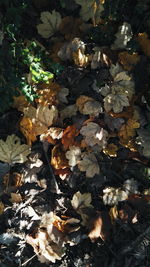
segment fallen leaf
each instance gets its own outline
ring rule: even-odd
[[[123,125],[122,126],[119,131],[118,134],[119,137],[122,141],[122,139],[125,140],[129,140],[136,135],[136,129],[140,127],[140,123],[132,119],[128,119],[127,123]]]
[[[38,103],[42,105],[54,105],[58,104],[58,102],[57,97],[61,89],[60,85],[56,83],[52,82],[47,83],[49,84],[42,84],[38,86],[38,88],[37,92],[39,96],[40,97],[35,100],[36,102],[37,103]]]
[[[107,139],[108,135],[107,131],[102,128],[97,124],[93,122],[89,122],[89,123],[81,128],[80,133],[81,134],[84,136],[84,141],[85,141],[87,145],[92,146],[97,145],[95,144],[99,145],[99,149],[102,150],[107,144]]]
[[[70,105],[65,108],[62,110],[61,110],[60,114],[61,120],[65,119],[66,118],[70,118],[76,115],[77,111],[77,107],[74,103],[73,105]]]
[[[147,33],[143,32],[145,33],[139,33],[137,39],[142,49],[146,56],[150,57],[150,39],[148,37]]]
[[[127,51],[123,51],[125,52],[120,52],[118,56],[119,64],[120,62],[123,66],[125,70],[130,71],[131,71],[140,60],[140,55],[139,57],[138,53],[129,54]]]
[[[22,200],[22,198],[20,194],[18,193],[11,193],[11,198],[9,200],[13,203],[20,203]]]
[[[54,10],[51,13],[47,11],[43,12],[41,12],[41,14],[40,18],[42,22],[42,24],[37,25],[37,29],[39,34],[44,38],[48,38],[52,36],[53,34],[59,30],[59,28],[61,21],[61,17],[60,13]]]
[[[86,172],[86,176],[87,178],[91,178],[95,176],[95,174],[99,174],[100,170],[99,165],[96,158],[94,154],[90,153],[87,153],[83,155],[82,160],[81,159],[78,163],[78,167],[80,171],[85,172]]]
[[[115,50],[119,49],[123,49],[126,48],[127,44],[131,39],[133,34],[132,32],[131,25],[129,23],[125,22],[123,22],[123,24],[118,28],[118,32],[115,34],[116,38],[115,42],[111,45],[111,49]]]
[[[69,93],[69,89],[64,87],[62,88],[61,89],[58,94],[58,98],[59,102],[66,103],[67,105],[68,102],[67,97]]]
[[[68,151],[66,153],[66,157],[69,161],[69,165],[72,167],[76,166],[80,159],[81,151],[80,147],[72,146],[70,146]]]
[[[68,60],[72,61],[73,59],[73,53],[77,53],[80,49],[80,52],[79,57],[81,54],[81,61],[82,59],[82,55],[84,55],[85,51],[85,43],[78,38],[74,38],[72,41],[64,43],[64,44],[58,52],[58,56],[64,61]],[[77,57],[78,59],[78,54]]]
[[[75,137],[79,135],[79,130],[76,130],[78,129],[74,126],[76,125],[73,125],[69,126],[65,129],[63,133],[62,140],[61,140],[63,145],[66,150],[67,148],[68,150],[69,146],[73,146],[75,143]]]
[[[80,5],[81,5],[80,15],[84,22],[85,21],[89,21],[87,20],[92,19],[94,26],[95,26],[99,23],[102,11],[104,10],[103,5],[100,1],[91,0],[85,1],[87,0],[75,0],[76,3]]]
[[[124,139],[121,138],[119,142],[121,145],[129,149],[131,150],[129,151],[136,152],[138,151],[138,149],[137,145],[134,139],[132,137],[129,141],[129,138],[128,140]]]
[[[26,108],[30,106],[30,102],[27,101],[25,96],[23,95],[21,95],[17,97],[14,96],[13,99],[14,99],[12,107],[17,109],[22,112],[23,112],[24,108]]]
[[[145,157],[150,158],[150,135],[149,130],[142,128],[141,128],[137,130],[138,136],[136,139],[136,144],[141,146],[143,148],[142,151],[139,152],[142,153]]]
[[[4,162],[6,162],[10,164],[21,163],[25,163],[23,162],[27,161],[27,156],[31,153],[30,148],[31,147],[25,144],[21,144],[20,138],[17,136],[13,134],[14,135],[8,135],[6,141],[0,140],[0,160]]]
[[[37,140],[36,136],[35,125],[30,118],[25,117],[24,116],[20,122],[20,129],[23,134],[26,138],[27,140],[27,144],[29,145],[33,144],[31,143]]]
[[[112,110],[115,112],[113,113],[118,113],[122,112],[124,107],[126,107],[130,106],[129,101],[126,95],[122,94],[108,94],[104,99],[104,107],[106,111],[107,112],[108,112]]]
[[[104,241],[105,241],[111,237],[111,233],[112,229],[111,219],[108,212],[106,211],[100,211],[102,212],[97,212],[96,216],[89,221],[89,225],[88,226],[89,230],[88,237],[92,240],[90,241],[95,242],[96,240],[96,239],[100,238]]]
[[[4,211],[4,205],[1,201],[0,203],[0,215],[2,215]]]
[[[51,165],[56,169],[64,169],[69,167],[68,162],[68,160],[66,158],[65,153],[62,149],[61,145],[58,144],[57,146],[56,144],[52,150],[51,161]]]
[[[56,144],[56,140],[57,140],[61,139],[63,134],[63,130],[62,128],[54,127],[50,127],[45,133],[40,135],[40,140],[42,141],[46,141],[52,144]]]
[[[82,32],[81,31],[79,26],[82,24],[82,20],[79,18],[75,18],[71,16],[67,16],[63,18],[59,27],[60,32],[64,35],[66,40],[70,40],[76,37],[80,37]]]
[[[38,105],[37,109],[31,106],[31,107],[25,109],[24,112],[24,117],[27,118],[31,119],[31,121],[33,125],[34,132],[36,136],[42,134],[47,131],[49,126],[51,126],[54,120],[56,120],[58,115],[58,111],[56,107],[52,105],[50,108],[48,106]]]
[[[94,99],[88,96],[82,95],[76,100],[76,105],[82,115],[83,113],[84,106],[87,102],[92,101],[90,102],[94,101]]]
[[[111,157],[117,157],[117,154],[118,148],[115,144],[111,143],[112,144],[108,144],[106,148],[103,149],[103,152],[107,155]]]
[[[118,203],[118,202],[126,200],[128,198],[128,194],[120,188],[108,187],[104,189],[103,190],[103,201],[105,205],[111,205],[109,206],[117,205]]]
[[[77,65],[81,67],[86,67],[89,63],[89,56],[84,54],[81,49],[78,49],[78,50],[72,53],[73,60],[76,66]]]

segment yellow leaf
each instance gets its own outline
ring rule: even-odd
[[[130,54],[126,51],[119,53],[118,60],[119,58],[119,61],[123,66],[125,70],[129,71],[133,69],[135,65],[139,62],[140,58],[140,56],[136,53]]]
[[[103,152],[107,155],[111,157],[117,157],[117,154],[118,148],[115,144],[111,143],[110,145],[109,143],[107,147],[103,149]]]
[[[133,152],[137,152],[138,148],[137,150],[137,146],[134,140],[133,139],[127,140],[121,138],[119,142],[120,142],[121,145],[129,149]]]
[[[131,138],[129,137],[134,137],[136,134],[136,130],[134,130],[140,127],[140,123],[132,119],[128,119],[127,123],[123,125],[122,126],[118,134],[118,135],[120,139],[128,140]]]
[[[0,203],[0,215],[2,215],[4,211],[4,205],[1,201]]]
[[[150,39],[148,39],[148,35],[144,32],[145,33],[139,33],[138,38],[137,38],[140,45],[145,55],[150,57]]]

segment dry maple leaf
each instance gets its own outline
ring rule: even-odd
[[[88,229],[89,229],[88,237],[90,238],[92,242],[96,241],[96,239],[100,238],[104,241],[110,238],[112,229],[111,219],[108,212],[106,211],[100,211],[102,212],[97,212],[96,216],[89,221]]]
[[[80,147],[72,146],[70,146],[68,151],[66,153],[66,157],[69,161],[69,165],[72,167],[76,166],[80,159],[81,151]]]
[[[81,134],[84,136],[84,140],[88,146],[93,146],[97,144],[99,145],[99,149],[105,148],[105,147],[107,144],[107,139],[108,135],[107,131],[102,128],[97,124],[93,122],[89,122],[89,123],[81,128],[80,133]]]
[[[4,205],[1,201],[0,203],[0,215],[2,215],[4,211]]]
[[[30,118],[23,117],[21,121],[20,122],[20,129],[23,134],[26,138],[27,140],[27,144],[29,145],[33,144],[31,143],[37,140],[36,136],[35,125]]]
[[[0,140],[0,159],[1,161],[6,162],[10,164],[21,163],[25,163],[23,162],[27,161],[27,156],[31,153],[30,148],[31,147],[25,144],[21,144],[20,138],[13,134],[8,136],[7,137],[6,141]]]
[[[51,161],[51,165],[56,169],[64,169],[69,167],[68,162],[68,160],[66,158],[65,153],[62,149],[61,145],[56,145],[52,150]]]
[[[38,103],[42,105],[53,105],[58,104],[57,96],[61,89],[60,85],[56,83],[50,82],[47,84],[42,84],[38,86],[38,90],[37,92],[39,96],[40,97],[36,99],[36,103]]]
[[[84,22],[85,21],[89,21],[87,20],[92,19],[94,26],[99,23],[101,14],[104,9],[102,4],[101,1],[90,0],[86,1],[88,0],[75,0],[75,2],[80,5],[81,5],[80,15]]]
[[[75,141],[75,137],[79,135],[79,130],[76,130],[78,129],[74,126],[76,125],[72,125],[70,126],[69,126],[65,129],[63,133],[62,140],[61,140],[63,145],[66,150],[67,148],[68,150],[69,146],[73,146],[76,142]]]
[[[63,134],[63,130],[62,128],[54,127],[50,127],[44,134],[40,135],[40,140],[43,141],[48,141],[50,143],[54,144],[57,142],[54,140],[58,140],[61,139]]]
[[[72,41],[64,43],[64,44],[61,48],[58,53],[58,55],[63,61],[70,60],[72,61],[73,59],[73,53],[76,53],[80,48],[80,52],[83,56],[84,55],[85,49],[85,43],[78,38],[74,38]]]
[[[71,16],[67,16],[63,18],[59,27],[60,32],[64,35],[66,40],[70,40],[76,37],[80,37],[81,35],[81,31],[79,26],[82,24],[82,20],[79,18],[75,18]]]
[[[81,194],[79,191],[77,192],[73,195],[73,197],[71,201],[72,206],[80,216],[81,216],[82,220],[81,224],[84,226],[86,226],[88,222],[89,218],[89,214],[92,213],[93,213],[93,205],[92,207],[91,202],[92,200],[91,195],[92,194],[88,193]]]
[[[82,158],[83,159],[78,162],[78,167],[82,172],[86,172],[86,176],[87,178],[91,178],[95,176],[95,174],[99,174],[100,170],[99,165],[96,158],[94,154],[90,153],[85,153]]]
[[[37,25],[37,29],[39,34],[44,38],[48,38],[52,36],[53,34],[59,30],[59,26],[61,22],[61,17],[60,13],[55,11],[54,9],[51,13],[47,11],[43,12],[41,12],[41,16],[40,18],[42,22],[42,24]]]
[[[117,157],[117,154],[118,148],[115,144],[111,143],[112,144],[108,144],[106,148],[103,149],[103,152],[107,155],[111,157]]]
[[[26,108],[30,106],[30,104],[26,99],[24,95],[21,95],[17,97],[14,96],[13,98],[14,100],[12,107],[13,105],[13,108],[15,108],[22,112],[23,112],[24,108]]]
[[[94,99],[88,96],[82,95],[76,100],[76,105],[82,115],[83,113],[84,105],[87,103],[85,102],[94,101]]]
[[[103,196],[103,201],[105,205],[109,205],[112,206],[116,204],[118,204],[119,201],[123,201],[127,199],[128,198],[128,194],[123,190],[120,188],[108,187],[104,189],[103,192],[104,193]]]
[[[130,54],[126,51],[122,52],[120,52],[118,56],[118,58],[119,62],[123,65],[124,69],[128,71],[131,71],[140,60],[140,56],[136,53]]]
[[[118,135],[121,140],[123,139],[124,140],[128,140],[132,138],[130,137],[134,137],[136,134],[136,129],[140,127],[140,123],[136,121],[133,119],[128,119],[127,123],[123,125],[122,126],[119,131]]]
[[[147,33],[143,32],[145,33],[140,33],[138,34],[138,38],[137,38],[140,45],[142,49],[146,56],[150,57],[150,39],[148,39],[148,37]]]
[[[111,45],[111,49],[115,50],[119,49],[123,49],[126,48],[128,41],[130,41],[130,38],[131,40],[133,34],[132,33],[131,25],[129,23],[125,22],[120,26],[119,27],[118,32],[115,34],[116,38],[115,43]]]
[[[81,67],[86,67],[89,63],[89,56],[84,54],[81,49],[78,49],[78,50],[72,53],[73,60],[76,66],[77,65]]]
[[[25,109],[24,112],[24,116],[31,119],[31,120],[34,125],[34,132],[36,136],[42,134],[49,129],[47,128],[52,125],[53,121],[57,119],[58,115],[58,112],[56,107],[55,106],[51,106],[50,109],[48,106],[38,105],[37,109],[31,106],[31,107]]]

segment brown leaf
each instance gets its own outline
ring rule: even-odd
[[[60,85],[56,83],[50,82],[47,84],[43,84],[39,85],[38,91],[37,91],[39,96],[41,96],[35,100],[36,102],[37,103],[38,103],[42,105],[54,105],[58,104],[57,95],[61,89]]]
[[[118,58],[119,62],[123,65],[124,69],[128,71],[131,71],[139,61],[140,60],[140,56],[136,53],[130,54],[126,51],[119,53]]]
[[[76,129],[75,125],[70,125],[72,126],[69,126],[64,130],[62,138],[62,143],[65,149],[68,149],[70,145],[71,146],[72,146],[76,144],[75,139],[75,137],[79,135],[79,130]]]
[[[148,39],[148,37],[147,33],[143,32],[145,33],[140,33],[138,34],[138,38],[137,39],[142,49],[146,56],[150,57],[150,39]]]
[[[102,212],[97,212],[96,216],[94,218],[93,217],[89,223],[89,233],[88,235],[91,240],[93,242],[100,237],[103,241],[105,241],[109,238],[111,237],[111,232],[112,228],[111,219],[108,212],[106,211],[100,211]]]
[[[132,136],[133,138],[136,134],[136,129],[140,127],[140,123],[136,121],[133,119],[128,119],[127,123],[123,125],[122,126],[119,131],[118,135],[120,139],[127,140],[131,139]]]
[[[51,160],[51,164],[54,168],[58,170],[59,169],[64,169],[69,167],[68,162],[68,161],[65,156],[65,152],[62,149],[61,145],[56,145],[52,150]]]
[[[117,154],[118,148],[115,144],[111,143],[112,144],[108,144],[106,148],[103,149],[103,152],[107,155],[111,157],[117,157]]]
[[[120,218],[123,222],[124,223],[133,223],[137,222],[137,211],[132,209],[129,205],[125,204],[127,205],[125,205],[120,209],[118,209],[118,218]]]
[[[81,31],[79,26],[82,24],[82,20],[79,18],[75,18],[71,16],[68,16],[63,18],[59,27],[60,32],[64,35],[66,40],[70,40],[74,38],[75,37],[80,37],[81,35]]]
[[[134,110],[133,107],[129,106],[131,107],[127,107],[125,110],[125,111],[119,113],[115,113],[112,111],[108,112],[108,114],[114,118],[127,118],[128,119],[132,117],[133,115]]]
[[[21,121],[20,122],[20,130],[26,138],[27,140],[27,144],[29,145],[33,144],[31,143],[37,140],[36,136],[35,127],[35,126],[31,119],[26,117],[23,117]]]

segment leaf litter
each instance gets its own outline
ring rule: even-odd
[[[7,266],[31,266],[35,264],[39,266],[49,265],[62,267],[77,266],[126,266],[128,255],[133,266],[147,266],[150,261],[148,254],[149,250],[149,222],[150,194],[149,171],[150,145],[149,130],[150,116],[147,115],[143,125],[144,110],[149,114],[149,106],[146,100],[142,101],[145,91],[139,92],[135,79],[135,69],[144,57],[150,57],[149,46],[150,38],[146,32],[134,33],[134,27],[127,21],[114,21],[110,15],[109,19],[115,29],[114,38],[109,45],[103,46],[102,40],[97,44],[87,37],[91,30],[101,30],[107,23],[103,16],[107,1],[96,1],[74,0],[72,8],[76,9],[68,15],[69,5],[62,8],[40,10],[36,26],[37,32],[43,47],[48,51],[46,56],[52,58],[64,66],[62,74],[55,76],[54,80],[47,83],[40,83],[34,87],[40,96],[32,103],[28,103],[23,96],[15,97],[12,108],[21,112],[16,133],[14,129],[4,137],[0,132],[0,216],[2,220],[0,234],[1,257],[0,264]],[[130,51],[128,46],[131,41],[140,43],[137,51]],[[116,54],[116,62],[112,59],[111,54]],[[11,260],[11,256],[14,252],[16,259]],[[67,0],[63,0],[61,4],[66,5]],[[15,249],[12,244],[18,244]],[[26,260],[26,254],[31,256]],[[104,70],[107,75],[102,75]],[[127,254],[132,251],[132,256]]]

